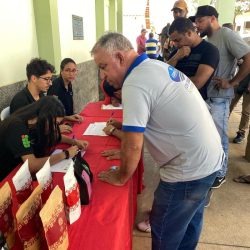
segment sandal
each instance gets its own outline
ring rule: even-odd
[[[236,183],[241,183],[250,184],[250,175],[243,175],[238,177],[233,179],[233,181],[238,182]]]
[[[137,224],[138,231],[139,230],[143,232],[150,233],[151,233],[151,227],[149,221],[149,219],[147,219]]]

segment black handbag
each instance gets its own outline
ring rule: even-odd
[[[80,152],[73,158],[74,162],[74,173],[76,178],[79,185],[80,193],[80,197],[81,205],[85,205],[89,204],[91,197],[92,190],[91,185],[92,180],[93,182],[93,175],[90,169],[89,165],[86,160],[81,157],[81,152]]]

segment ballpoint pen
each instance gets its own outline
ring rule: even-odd
[[[107,122],[107,124],[109,124],[111,119],[112,119],[113,115],[114,115],[114,111],[113,111],[110,116]]]

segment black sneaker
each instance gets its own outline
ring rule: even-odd
[[[243,142],[245,138],[245,137],[244,133],[240,132],[237,132],[237,136],[233,139],[233,143],[239,144]]]
[[[226,182],[225,176],[223,177],[216,177],[216,178],[211,188],[215,188],[213,189],[219,188],[222,184]]]
[[[210,206],[211,198],[213,194],[213,192],[211,188],[210,188],[206,197],[205,203],[204,207],[206,208]]]

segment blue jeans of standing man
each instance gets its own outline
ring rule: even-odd
[[[152,239],[152,250],[175,250],[177,249],[194,250],[198,242],[202,227],[205,198],[216,177],[217,171],[207,177],[193,181],[172,183],[161,181],[160,182],[154,194],[154,200],[150,216],[150,220]]]
[[[224,162],[220,171],[218,171],[218,177],[220,178],[225,176],[227,172],[228,164],[228,156],[229,142],[227,133],[228,131],[228,126],[229,114],[231,99],[229,98],[210,98],[205,102],[211,107],[210,112],[212,116],[213,120],[221,138],[221,141],[223,149],[225,153],[225,158]]]

